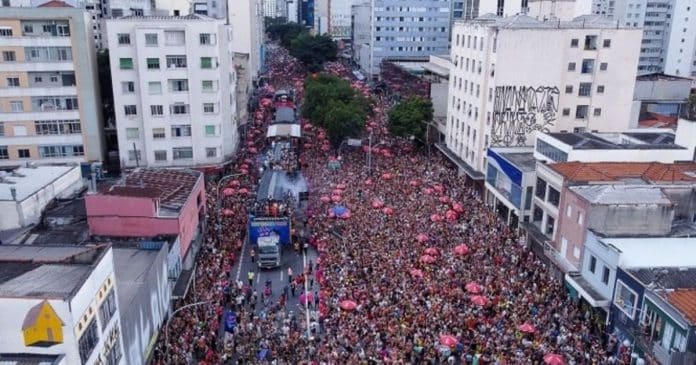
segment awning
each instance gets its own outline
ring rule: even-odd
[[[188,270],[182,270],[179,277],[176,282],[173,289],[171,298],[173,300],[180,299],[185,297],[188,291],[190,285],[193,278],[193,268]]]
[[[445,156],[453,162],[459,167],[464,170],[469,177],[474,180],[484,180],[484,174],[475,170],[452,151],[443,143],[436,143],[435,145],[437,149],[441,151]]]
[[[577,272],[565,273],[565,281],[577,291],[579,296],[586,300],[590,305],[596,308],[608,308],[609,304],[609,299],[605,298],[594,289],[589,282],[588,282]]]
[[[269,126],[267,133],[267,138],[274,137],[290,137],[301,138],[301,129],[299,124],[274,124]]]

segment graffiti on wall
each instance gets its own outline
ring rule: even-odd
[[[557,119],[560,92],[557,87],[547,86],[532,87],[528,86],[497,86],[495,90],[495,95],[492,121],[491,146],[520,146],[527,145],[527,137],[534,131],[548,132],[550,127],[554,125]]]

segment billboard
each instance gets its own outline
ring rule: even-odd
[[[280,243],[284,245],[289,244],[291,240],[290,233],[290,220],[285,217],[272,218],[266,217],[255,217],[250,214],[248,221],[248,236],[250,244],[257,244],[258,237],[265,237],[270,236],[273,231],[279,236]]]

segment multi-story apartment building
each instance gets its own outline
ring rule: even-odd
[[[88,12],[64,6],[60,7],[3,7],[0,13],[0,165],[16,165],[25,161],[50,162],[90,162],[103,160],[103,146],[102,119],[96,65],[96,57]]]
[[[371,77],[376,77],[379,73],[379,65],[383,58],[402,59],[417,58],[427,60],[430,55],[449,54],[450,18],[450,1],[431,0],[417,1],[385,0],[372,0],[352,7],[352,34],[354,59],[363,71]]]
[[[598,16],[579,17],[572,21],[542,21],[523,15],[505,18],[488,15],[469,22],[455,22],[452,40],[451,59],[454,67],[450,70],[446,144],[437,146],[447,155],[471,178],[482,180],[486,165],[486,149],[491,146],[517,146],[532,145],[534,132],[575,131],[623,131],[629,127],[636,70],[641,33],[638,29],[621,27]]]
[[[116,20],[108,20],[107,25],[118,140],[121,165],[125,167],[144,166],[216,166],[226,161],[235,153],[238,143],[235,92],[236,74],[232,62],[232,28],[220,20],[194,14],[181,17],[160,16],[154,17],[126,17]]]
[[[554,18],[558,19],[567,20],[582,15],[590,14],[591,6],[591,0],[453,0],[452,17],[454,19],[470,20],[486,14],[494,14],[498,16],[505,17],[523,14],[542,19],[546,18],[550,19]]]
[[[592,12],[616,20],[626,26],[641,28],[643,33],[638,69],[640,74],[664,72],[668,74],[696,78],[696,26],[693,20],[696,15],[696,4],[691,0],[593,0]]]

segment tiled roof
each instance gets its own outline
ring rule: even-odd
[[[49,1],[38,6],[39,7],[51,7],[58,8],[63,7],[72,8],[72,6],[63,1],[59,0],[51,0],[53,1]]]
[[[669,164],[653,162],[652,163],[634,162],[603,162],[587,163],[574,161],[576,162],[569,162],[550,164],[550,168],[561,175],[569,182],[617,182],[626,179],[640,179],[648,183],[692,183],[696,182],[696,163],[689,162]]]
[[[113,195],[135,197],[144,197],[158,199],[161,207],[178,211],[183,207],[194,188],[201,174],[200,172],[192,170],[149,169],[143,168],[135,170],[118,181],[105,187],[100,187],[100,192],[109,195]]]
[[[667,295],[667,300],[685,316],[692,324],[696,325],[696,289],[678,289],[668,294]]]

